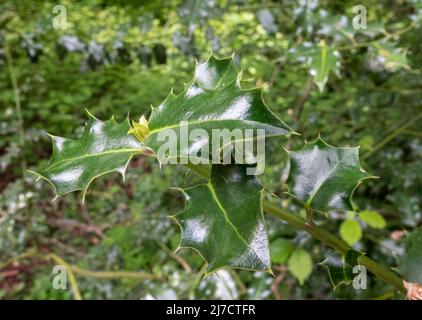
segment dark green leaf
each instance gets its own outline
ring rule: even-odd
[[[118,172],[124,177],[127,165],[132,157],[142,151],[142,144],[134,137],[127,132],[131,128],[128,119],[121,123],[117,123],[113,117],[107,121],[101,121],[90,115],[88,123],[82,135],[79,139],[71,139],[55,136],[51,136],[53,144],[53,153],[48,167],[38,173],[33,172],[50,183],[53,187],[57,197],[76,190],[83,190],[82,199],[84,199],[87,190],[91,182],[96,178],[107,173]]]
[[[336,209],[340,209],[353,210],[351,198],[356,187],[364,180],[373,177],[362,169],[359,162],[359,148],[339,148],[328,145],[320,138],[312,142],[307,142],[301,151],[288,151],[290,162],[290,172],[287,182],[289,189],[288,193],[303,203],[307,206],[319,211],[325,212]]]
[[[345,256],[341,256],[338,254],[330,255],[322,262],[318,264],[325,268],[327,272],[334,289],[335,289],[342,284],[349,285],[355,276],[353,272],[354,267],[360,264],[359,259],[364,253],[352,249],[348,250]]]
[[[212,56],[206,62],[196,65],[194,81],[183,92],[178,95],[171,93],[158,108],[154,108],[149,120],[150,135],[145,139],[145,144],[156,152],[164,142],[158,139],[159,134],[165,130],[171,129],[177,136],[178,142],[181,135],[182,127],[188,128],[190,133],[195,129],[205,130],[211,139],[213,129],[227,129],[232,130],[237,129],[244,133],[244,129],[265,129],[266,136],[283,135],[291,132],[290,128],[267,108],[262,99],[262,93],[260,88],[245,90],[240,87],[240,74],[238,68],[233,58],[219,59]],[[178,156],[197,155],[196,151],[198,147],[197,141],[189,140],[185,147],[178,144]],[[201,146],[210,146],[209,139],[202,139],[200,142]],[[185,126],[181,125],[181,121],[186,121]]]
[[[225,267],[270,271],[270,261],[265,223],[261,206],[261,198],[262,188],[258,183],[255,176],[246,174],[247,165],[214,165],[212,169],[212,176],[210,181],[205,184],[182,190],[186,199],[186,205],[184,211],[174,216],[181,228],[182,234],[179,247],[189,247],[198,251],[208,264],[209,272]]]
[[[159,64],[166,64],[167,60],[167,53],[166,48],[163,44],[159,43],[154,45],[152,50],[154,54],[156,62]]]
[[[310,75],[314,77],[314,82],[317,86],[321,93],[322,92],[328,80],[329,72],[333,72],[339,76],[340,64],[340,53],[336,50],[330,47],[328,47],[325,41],[321,41],[318,45],[304,46],[290,51],[290,56],[300,61],[305,61],[309,67],[309,71]]]

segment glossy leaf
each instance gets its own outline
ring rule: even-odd
[[[294,275],[299,282],[300,285],[303,285],[304,281],[308,278],[312,271],[313,262],[312,264],[312,258],[308,252],[302,249],[296,249],[292,254],[289,259],[288,264],[288,268],[290,272]]]
[[[359,148],[339,148],[328,145],[320,137],[312,142],[306,142],[304,148],[298,151],[288,151],[288,155],[290,160],[290,170],[287,182],[289,194],[299,200],[305,205],[317,211],[326,212],[337,209],[353,210],[351,198],[356,187],[364,180],[373,177],[361,168],[359,161]]]
[[[420,228],[415,230],[407,236],[406,241],[406,250],[404,255],[401,259],[399,269],[400,273],[406,281],[411,282],[422,284],[422,228]]]
[[[324,89],[327,82],[330,72],[335,72],[338,76],[340,67],[340,56],[339,52],[333,49],[328,47],[325,42],[321,42],[317,50],[311,57],[309,67],[310,65],[310,69],[309,73],[314,77],[314,81],[318,88],[321,93]]]
[[[327,257],[323,262],[319,263],[320,266],[324,267],[328,274],[331,283],[334,289],[343,284],[345,285],[349,285],[355,276],[353,269],[356,266],[360,264],[359,259],[363,254],[363,253],[352,249],[347,251],[346,255],[342,256],[336,253]]]
[[[261,198],[262,188],[258,183],[255,176],[246,174],[247,165],[213,165],[211,180],[205,184],[182,190],[185,196],[186,204],[184,211],[174,216],[181,228],[182,234],[179,247],[189,247],[198,251],[208,264],[208,272],[225,267],[270,271],[270,260],[267,235],[261,204]]]
[[[114,172],[118,172],[124,177],[127,165],[132,157],[142,151],[142,144],[133,136],[128,134],[128,130],[131,128],[128,119],[121,123],[117,123],[113,117],[107,121],[101,121],[89,114],[89,120],[80,139],[70,139],[51,135],[53,146],[53,151],[51,159],[47,168],[35,174],[49,182],[53,187],[57,197],[76,190],[82,190],[82,201],[91,182],[96,178],[107,173]]]
[[[179,95],[171,93],[158,108],[153,108],[149,121],[150,134],[145,140],[145,145],[149,147],[156,152],[164,142],[159,140],[159,134],[170,130],[177,135],[178,142],[184,129],[189,130],[189,134],[195,129],[205,130],[208,136],[200,141],[190,140],[183,147],[181,143],[177,144],[178,151],[177,156],[182,157],[189,155],[198,156],[197,151],[202,146],[210,146],[210,141],[213,129],[241,130],[242,134],[247,129],[265,129],[266,136],[283,135],[290,133],[291,129],[268,109],[262,99],[262,93],[260,88],[245,90],[240,87],[240,80],[241,74],[233,57],[226,59],[217,59],[212,55],[207,61],[196,65],[194,81]],[[163,160],[158,156],[159,161]],[[186,123],[181,124],[182,120]]]
[[[318,45],[307,43],[301,47],[290,50],[290,57],[291,57],[299,61],[305,61],[309,68],[309,74],[313,76],[314,82],[321,93],[323,91],[328,80],[330,72],[333,72],[338,75],[340,70],[340,53],[336,50],[328,46],[325,41],[321,41]]]

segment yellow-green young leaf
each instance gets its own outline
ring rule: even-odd
[[[128,130],[131,128],[128,119],[118,124],[113,117],[107,121],[100,121],[89,113],[89,120],[81,137],[77,139],[71,139],[55,136],[51,136],[53,147],[53,151],[51,159],[47,168],[38,172],[29,171],[49,182],[53,187],[57,197],[76,190],[83,190],[82,201],[91,182],[96,178],[107,173],[118,172],[124,177],[127,166],[130,160],[133,156],[142,152],[142,144],[133,136],[128,134]]]
[[[279,238],[272,242],[271,242],[270,246],[271,262],[279,264],[285,263],[287,259],[291,253],[293,248],[291,242],[285,239]]]
[[[192,157],[209,160],[211,153],[204,155],[200,151],[210,148],[213,130],[236,130],[242,135],[229,137],[230,141],[247,139],[245,130],[253,128],[253,138],[256,138],[258,129],[265,130],[265,137],[283,135],[293,132],[286,124],[267,108],[262,98],[262,88],[242,89],[240,84],[241,73],[234,58],[218,59],[212,55],[206,62],[196,64],[194,78],[184,91],[177,95],[172,92],[167,97],[157,108],[153,108],[151,115],[148,121],[149,129],[149,134],[145,139],[145,145],[151,148],[156,154],[159,162],[165,158],[169,160],[174,157],[186,159]],[[181,143],[181,138],[188,132],[187,136],[196,129],[206,133],[200,137],[190,137],[186,143]],[[165,144],[174,146],[173,154],[158,154],[159,149]],[[173,140],[168,136],[174,136]]]
[[[193,248],[198,251],[208,264],[208,273],[226,267],[259,270],[270,272],[270,259],[268,247],[268,241],[261,204],[262,187],[258,183],[255,176],[246,174],[247,165],[213,165],[211,172],[211,178],[208,183],[181,190],[185,196],[186,202],[185,209],[173,217],[181,227],[182,234],[179,247]]]
[[[301,286],[307,278],[308,278],[312,271],[312,258],[308,252],[302,249],[298,249],[293,252],[288,261],[288,268],[290,272],[294,275],[299,282]]]
[[[362,231],[361,227],[357,221],[355,220],[346,220],[341,224],[340,229],[340,235],[342,239],[352,246],[360,240],[362,236]]]
[[[359,212],[359,217],[363,222],[367,223],[370,227],[378,229],[382,229],[386,227],[386,222],[383,216],[378,213],[379,212],[366,210],[364,211]]]
[[[373,177],[361,168],[359,161],[359,148],[339,148],[331,146],[326,143],[320,138],[312,142],[306,142],[305,146],[299,151],[288,151],[288,155],[290,160],[290,170],[287,182],[289,194],[297,199],[307,206],[315,210],[325,212],[338,209],[349,210],[353,209],[351,198],[356,187],[364,180]]]

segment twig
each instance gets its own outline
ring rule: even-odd
[[[277,79],[278,76],[280,72],[284,66],[287,60],[286,56],[278,59],[275,62],[275,67],[272,73],[269,83],[268,82],[269,87],[272,87]]]
[[[192,272],[192,269],[185,259],[171,251],[167,246],[160,242],[157,242],[158,245],[172,258],[180,264],[185,271],[185,272],[190,273]]]
[[[52,253],[49,254],[45,256],[46,260],[50,259],[61,265],[63,265],[66,269],[69,277],[70,285],[71,285],[75,300],[82,300],[82,297],[75,277],[71,267],[69,264],[60,257]]]
[[[207,265],[205,262],[204,264],[198,272],[189,291],[188,296],[189,299],[194,299],[195,295],[195,292],[199,284],[203,278],[206,273]]]
[[[121,271],[97,271],[93,270],[83,269],[74,265],[70,265],[71,270],[76,274],[81,276],[102,279],[111,279],[128,278],[142,280],[158,280],[162,281],[163,279],[162,277],[154,275],[149,273],[143,272]]]
[[[304,91],[302,95],[299,99],[295,109],[296,109],[296,115],[295,117],[299,127],[300,123],[301,117],[306,103],[309,99],[311,95],[313,84],[313,77],[309,77],[306,84]]]
[[[287,269],[285,266],[280,265],[278,268],[275,268],[279,273],[272,283],[271,286],[271,290],[273,293],[275,297],[275,300],[281,300],[282,298],[279,290],[279,286],[283,281],[285,277]]]
[[[247,288],[240,277],[236,270],[232,269],[229,269],[229,270],[233,277],[235,282],[239,288],[240,292],[239,291],[240,295],[243,295],[247,293]]]
[[[389,142],[412,125],[418,120],[422,117],[422,113],[411,119],[395,130],[381,141],[377,144],[368,152],[361,157],[362,161],[366,159],[376,152],[382,148]]]
[[[296,228],[307,232],[311,235],[337,251],[343,255],[345,255],[348,251],[352,249],[346,242],[338,238],[331,233],[316,225],[311,226],[302,218],[297,215],[284,210],[274,205],[267,201],[263,201],[263,207],[264,211],[273,215],[285,221]],[[359,263],[363,265],[371,272],[400,291],[406,293],[403,283],[403,279],[395,273],[368,257],[364,255],[359,258]]]
[[[6,61],[13,90],[13,94],[15,105],[15,110],[17,117],[17,124],[19,135],[19,141],[21,156],[22,176],[25,174],[27,166],[25,156],[25,138],[24,123],[21,106],[20,95],[15,72],[13,65],[12,57],[6,44],[4,47],[4,54]]]
[[[34,249],[29,249],[29,250],[10,259],[0,264],[0,270],[11,263],[15,263],[26,258],[33,257],[48,261],[53,261],[65,267],[68,273],[71,286],[76,300],[80,300],[82,299],[75,275],[75,274],[86,277],[91,277],[99,279],[113,279],[128,278],[142,280],[153,280],[164,281],[163,277],[144,272],[122,271],[97,271],[80,268],[80,267],[67,263],[64,259],[53,253],[43,254]]]

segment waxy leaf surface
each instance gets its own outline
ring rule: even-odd
[[[341,61],[339,52],[326,44],[323,40],[321,43],[317,45],[310,44],[290,50],[290,56],[299,61],[305,61],[309,67],[309,72],[318,88],[321,93],[323,91],[328,80],[330,72],[333,72],[339,76]]]
[[[97,177],[112,172],[118,172],[124,177],[125,171],[129,161],[136,154],[141,152],[142,144],[133,136],[128,134],[128,130],[131,128],[128,119],[121,123],[117,123],[113,118],[107,121],[101,121],[90,115],[89,120],[80,139],[71,139],[55,136],[51,136],[53,144],[53,151],[51,159],[47,168],[37,173],[33,172],[50,183],[54,188],[57,197],[70,192],[78,190],[83,190],[82,199],[83,199],[90,183]]]
[[[359,148],[339,148],[328,145],[320,137],[316,141],[308,143],[299,151],[288,151],[290,162],[290,170],[287,184],[289,189],[288,193],[300,201],[306,206],[318,211],[325,212],[336,209],[353,210],[351,199],[354,189],[365,179],[373,177],[361,168],[359,161]]]
[[[327,257],[323,262],[319,263],[320,266],[324,267],[328,274],[331,283],[334,289],[343,284],[348,286],[352,281],[355,276],[356,278],[356,273],[352,272],[356,265],[357,266],[360,265],[359,258],[365,253],[351,249],[347,251],[346,255],[342,256],[336,253]]]
[[[240,87],[240,79],[241,75],[234,58],[220,59],[211,56],[207,61],[196,65],[194,81],[179,95],[171,93],[158,108],[153,108],[149,121],[150,134],[145,140],[145,145],[157,152],[166,139],[161,138],[171,130],[175,135],[174,143],[177,149],[177,153],[174,157],[196,156],[200,158],[205,158],[199,151],[206,147],[209,151],[212,136],[212,129],[240,130],[242,136],[239,140],[246,139],[245,129],[253,129],[255,139],[257,129],[264,129],[266,136],[283,135],[290,133],[291,129],[267,108],[262,99],[262,91],[258,88],[245,90]],[[180,142],[184,131],[191,134],[195,128],[207,133],[199,137],[190,136],[186,144]],[[236,137],[232,137],[230,141],[234,141]],[[158,156],[159,162],[163,158]]]
[[[246,174],[247,165],[213,165],[211,179],[208,183],[183,190],[186,200],[185,210],[174,216],[181,228],[182,234],[179,247],[189,247],[198,251],[208,264],[209,272],[225,267],[270,271],[270,260],[268,242],[261,204],[261,196],[262,188],[258,183],[255,176]]]

